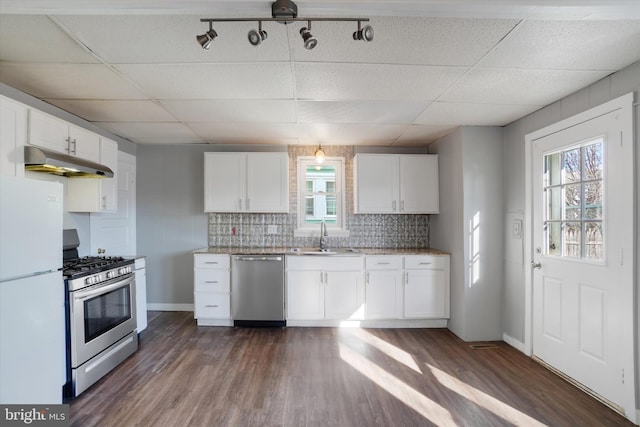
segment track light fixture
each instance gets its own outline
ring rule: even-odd
[[[198,42],[204,50],[209,50],[212,42],[218,35],[212,27],[212,23],[210,21],[209,26],[209,31],[201,35],[196,36],[196,38]]]
[[[258,30],[253,29],[248,32],[248,39],[250,44],[254,46],[260,45],[267,37],[267,32],[262,30],[262,22],[277,22],[283,24],[287,24],[300,21],[307,21],[307,26],[300,29],[300,33],[304,42],[304,46],[307,50],[311,50],[317,45],[318,41],[310,32],[312,21],[330,21],[337,22],[342,21],[353,22],[357,22],[357,31],[353,33],[353,40],[373,41],[374,30],[369,24],[362,27],[362,22],[368,22],[369,18],[347,18],[339,17],[333,18],[325,17],[303,18],[298,18],[298,11],[297,6],[292,0],[277,0],[272,3],[272,18],[228,18],[224,19],[210,18],[200,19],[200,22],[209,22],[209,31],[201,35],[195,37],[204,50],[209,50],[211,44],[218,35],[212,27],[212,22],[258,22]]]

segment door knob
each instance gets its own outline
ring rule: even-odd
[[[531,268],[534,269],[541,269],[541,264],[540,262],[536,262],[532,261],[531,264]]]

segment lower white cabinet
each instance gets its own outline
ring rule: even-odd
[[[137,258],[135,261],[135,269],[136,295],[136,305],[137,327],[137,332],[140,333],[148,327],[147,308],[146,277],[146,262],[145,258]]]
[[[231,307],[230,266],[230,255],[226,254],[194,254],[194,315],[199,325],[222,326],[232,326],[230,307]]]
[[[366,285],[365,314],[367,319],[397,319],[403,317],[403,282],[402,284],[403,275],[402,268],[403,256],[366,256]]]
[[[345,320],[362,319],[364,315],[364,298],[363,257],[359,256],[330,257],[312,256],[287,256],[287,321],[294,320]]]

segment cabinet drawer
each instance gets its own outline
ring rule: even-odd
[[[194,268],[219,269],[229,269],[230,263],[230,256],[222,254],[194,254]]]
[[[230,292],[230,275],[228,270],[206,268],[208,269],[194,269],[194,291],[199,292],[217,292],[226,293]]]
[[[286,255],[287,270],[310,270],[333,271],[358,271],[362,270],[362,256],[333,256],[311,255]]]
[[[366,270],[387,270],[392,269],[397,270],[402,269],[402,256],[366,256]]]
[[[413,255],[409,256],[404,256],[404,269],[441,269],[446,267],[447,263],[447,256],[422,255]]]
[[[221,294],[201,292],[195,292],[195,317],[201,319],[205,318],[220,319],[226,319],[230,318],[230,294]]]

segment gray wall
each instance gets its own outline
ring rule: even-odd
[[[430,146],[430,151],[439,154],[440,184],[440,214],[431,217],[431,246],[451,252],[451,317],[449,328],[465,341],[499,340],[502,336],[503,242],[504,231],[502,169],[503,137],[501,127],[462,127]]]
[[[539,129],[567,118],[630,92],[635,92],[635,102],[638,102],[640,87],[640,61],[599,81],[536,112],[505,127],[504,134],[504,200],[505,214],[523,215],[525,208],[525,135]],[[524,342],[525,291],[524,286],[525,274],[529,272],[526,259],[523,264],[519,266],[509,262],[505,263],[504,275],[503,314],[504,334],[515,341]],[[636,177],[640,179],[637,168],[640,163],[640,150],[638,126],[640,122],[640,111],[636,105],[634,113],[635,123]],[[640,181],[637,185],[637,201],[640,196]],[[640,229],[639,234],[637,241],[640,241]]]

